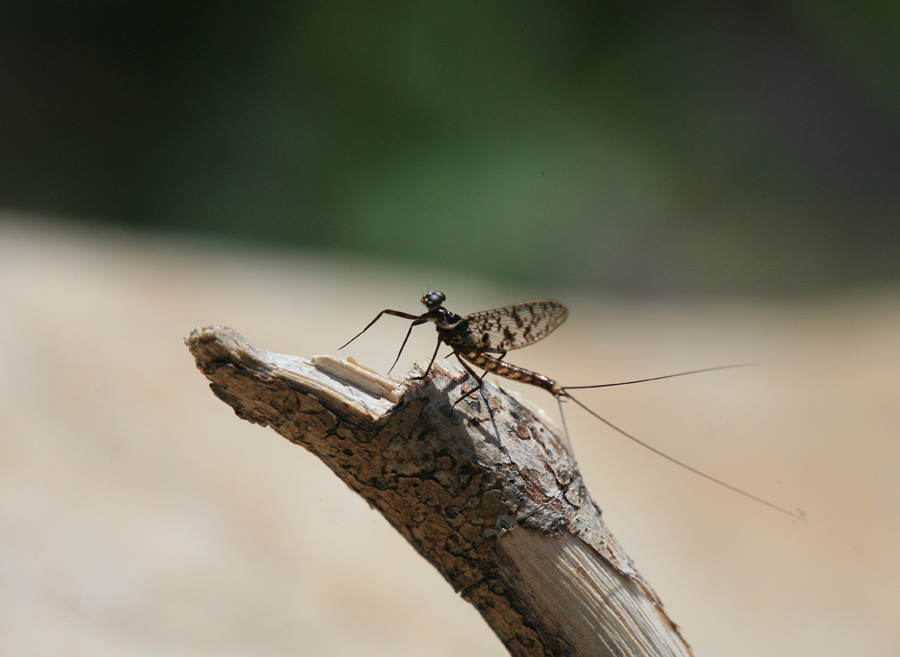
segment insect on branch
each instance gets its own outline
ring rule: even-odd
[[[412,320],[391,370],[396,365],[414,327],[429,322],[434,324],[438,334],[436,347],[424,374],[411,380],[423,380],[431,370],[441,344],[448,345],[465,371],[476,381],[476,385],[455,401],[454,406],[480,389],[488,373],[544,388],[559,400],[562,415],[562,399],[570,399],[592,416],[621,435],[672,463],[717,485],[796,520],[806,520],[803,510],[792,511],[717,478],[669,455],[609,421],[574,397],[569,391],[627,385],[744,366],[740,365],[726,365],[618,383],[572,386],[564,386],[547,376],[504,361],[508,351],[528,346],[544,338],[558,328],[568,318],[568,309],[560,302],[546,299],[529,301],[505,307],[460,316],[442,307],[447,295],[436,290],[423,296],[420,301],[427,309],[421,316],[390,309],[382,310],[360,333],[343,345],[341,350],[359,337],[385,314]],[[480,376],[471,368],[470,363],[484,370]]]
[[[685,657],[692,654],[657,597],[608,530],[557,430],[542,421],[540,414],[486,381],[479,396],[453,408],[451,399],[458,395],[462,372],[433,362],[425,379],[401,384],[360,366],[328,356],[306,359],[263,351],[226,327],[196,328],[185,340],[213,392],[242,418],[270,428],[315,454],[339,477],[381,514],[482,616],[513,656]]]

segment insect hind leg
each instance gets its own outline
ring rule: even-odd
[[[476,386],[462,395],[452,406],[454,407],[466,398],[479,390],[483,387],[483,379],[489,373],[486,369],[480,376],[462,359],[458,353],[454,352],[465,371],[476,380],[477,384]]]

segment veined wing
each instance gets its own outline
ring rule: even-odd
[[[465,317],[473,339],[482,349],[499,352],[522,348],[544,338],[562,324],[568,316],[568,308],[556,301],[543,299],[525,302],[501,308],[473,313]]]

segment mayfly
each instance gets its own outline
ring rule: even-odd
[[[389,373],[396,365],[414,327],[429,322],[435,325],[438,335],[438,341],[430,361],[423,374],[412,379],[419,380],[427,378],[442,343],[448,345],[467,373],[476,381],[476,385],[454,402],[454,406],[480,389],[485,376],[489,373],[543,388],[560,400],[568,399],[617,432],[668,461],[732,491],[794,518],[803,519],[802,511],[795,513],[707,474],[659,450],[602,417],[570,394],[570,390],[600,388],[640,383],[729,368],[734,366],[723,366],[623,382],[582,386],[565,386],[542,374],[505,362],[508,351],[528,346],[546,337],[563,323],[568,316],[568,310],[562,303],[547,299],[528,301],[510,306],[460,316],[442,307],[447,297],[443,292],[436,291],[425,294],[420,300],[427,312],[417,315],[390,309],[382,310],[365,328],[343,345],[341,350],[362,335],[384,315],[391,315],[412,321]],[[471,364],[485,371],[480,376],[472,369]]]

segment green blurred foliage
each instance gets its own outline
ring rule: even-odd
[[[830,286],[896,280],[900,271],[900,6],[884,1],[855,6],[837,2],[731,3],[278,2],[266,3],[40,2],[0,7],[0,202],[4,207],[84,216],[146,227],[208,232],[273,244],[295,244],[411,263],[428,263],[541,286],[570,285],[634,292],[819,290]]]

